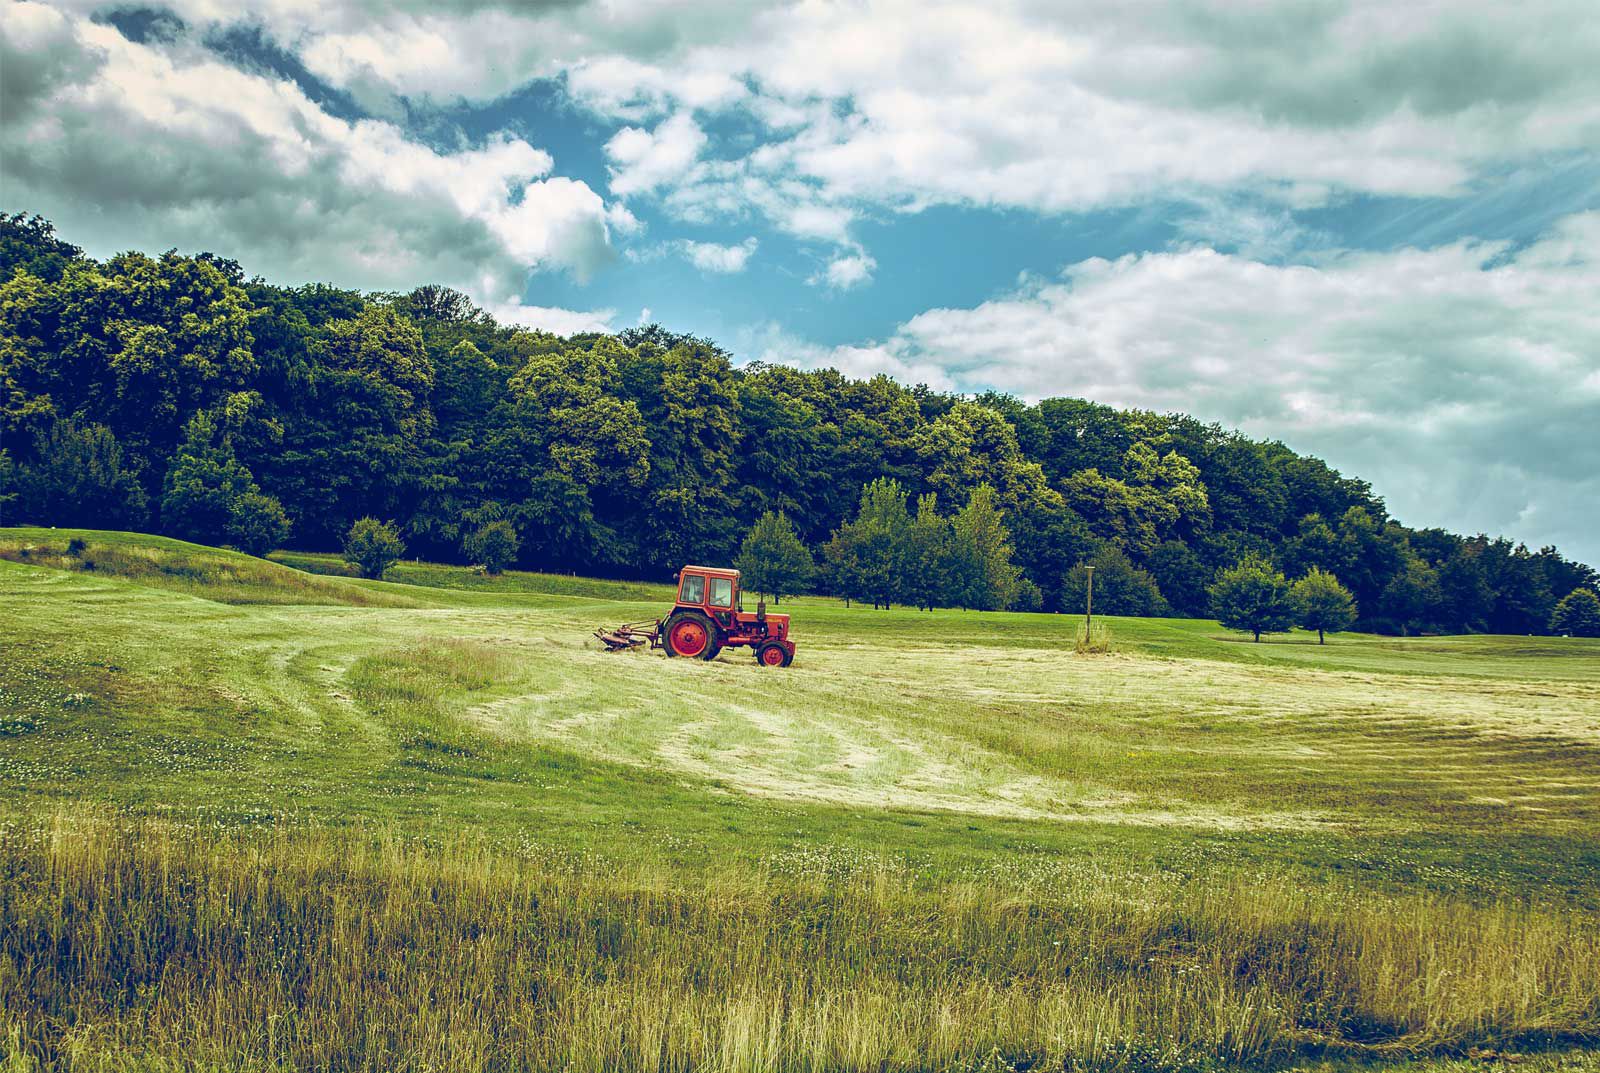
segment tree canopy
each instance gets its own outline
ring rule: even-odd
[[[566,337],[499,324],[457,291],[425,284],[403,295],[272,284],[217,256],[125,253],[97,262],[57,236],[46,220],[0,215],[0,517],[7,523],[140,528],[257,548],[286,538],[313,550],[339,546],[357,518],[390,518],[412,555],[450,562],[472,558],[465,541],[491,521],[513,529],[517,565],[616,576],[663,577],[690,561],[732,563],[755,522],[780,511],[802,545],[819,553],[818,582],[835,593],[885,604],[1072,607],[1074,566],[1114,553],[1151,580],[1171,614],[1204,614],[1218,574],[1251,556],[1294,578],[1315,568],[1335,575],[1353,596],[1362,629],[1549,633],[1558,601],[1597,582],[1596,572],[1550,548],[1530,549],[1503,538],[1411,529],[1394,519],[1368,485],[1275,442],[1258,441],[1184,415],[1119,410],[1082,399],[1049,398],[1032,405],[1002,394],[965,397],[889,380],[763,363],[738,364],[714,342],[655,326]]]

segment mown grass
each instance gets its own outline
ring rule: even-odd
[[[13,816],[0,858],[0,1050],[71,1068],[965,1068],[989,1059],[1038,1068],[1139,1068],[1371,1059],[1570,1041],[1595,1034],[1594,938],[1600,926],[1600,644],[1564,639],[1342,637],[1251,645],[1204,621],[1112,619],[1112,653],[1074,655],[1081,618],[885,611],[790,600],[801,657],[782,673],[730,652],[712,664],[599,652],[588,630],[661,612],[659,591],[539,574],[488,580],[446,567],[417,566],[428,585],[319,577],[210,549],[124,534],[83,534],[88,544],[169,557],[161,576],[0,561],[0,812]],[[0,547],[40,536],[0,530]]]

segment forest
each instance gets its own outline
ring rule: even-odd
[[[1547,633],[1558,602],[1597,581],[1595,571],[1547,547],[1535,551],[1502,537],[1403,526],[1368,484],[1290,449],[1182,415],[1118,409],[1071,397],[1028,404],[1005,394],[962,396],[894,382],[759,362],[740,365],[717,343],[655,326],[567,337],[498,324],[459,292],[429,284],[404,294],[271,284],[222,256],[127,253],[96,262],[35,215],[0,216],[0,523],[145,530],[262,553],[274,547],[336,548],[359,519],[392,521],[408,556],[463,563],[490,522],[509,528],[516,566],[617,577],[664,577],[686,562],[732,563],[756,521],[781,512],[819,567],[812,586],[841,596],[929,605],[954,599],[904,558],[922,537],[949,528],[992,543],[998,568],[954,597],[965,607],[1078,608],[1086,564],[1097,564],[1096,609],[1110,614],[1205,615],[1212,581],[1242,561],[1264,561],[1292,579],[1327,570],[1351,592],[1363,628],[1384,632]],[[891,532],[900,564],[874,580],[861,567],[872,531]]]

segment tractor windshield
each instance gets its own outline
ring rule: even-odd
[[[728,578],[714,577],[710,579],[711,592],[710,605],[718,607],[731,607],[733,602],[733,581]]]
[[[704,600],[704,590],[705,578],[701,575],[690,574],[683,577],[680,593],[680,602],[687,604],[701,604]]]

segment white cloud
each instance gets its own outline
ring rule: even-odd
[[[326,280],[363,288],[409,287],[427,279],[459,287],[488,305],[520,297],[530,266],[567,268],[581,278],[611,257],[608,223],[622,220],[584,183],[553,175],[550,155],[518,138],[500,134],[479,147],[443,153],[411,139],[397,126],[378,120],[347,121],[330,115],[289,82],[235,68],[193,43],[135,44],[108,26],[34,3],[9,3],[0,26],[0,58],[7,104],[0,145],[6,163],[7,199],[48,216],[65,232],[100,255],[129,247],[205,249],[237,258],[279,282]]]
[[[1031,398],[1067,393],[1110,404],[1189,413],[1286,442],[1372,481],[1397,514],[1414,524],[1511,532],[1600,560],[1592,523],[1600,494],[1600,232],[1600,212],[1569,217],[1544,240],[1516,252],[1499,243],[1461,242],[1429,249],[1333,254],[1313,264],[1271,265],[1205,248],[1080,262],[1053,281],[1031,279],[1009,296],[966,309],[931,309],[909,320],[881,345],[796,353],[810,364],[833,364],[858,373],[879,371],[969,389],[996,387]]]
[[[587,332],[614,332],[615,310],[609,309],[578,311],[560,308],[525,305],[519,302],[490,305],[486,311],[502,324],[519,326],[548,332],[561,336]]]
[[[846,290],[869,282],[876,267],[876,260],[864,252],[842,253],[834,257],[823,271],[814,276],[808,281],[814,284],[823,283],[836,290]]]
[[[638,62],[624,55],[602,55],[574,63],[566,72],[568,89],[576,99],[595,111],[619,118],[636,121],[660,114],[673,102],[687,109],[723,109],[745,99],[750,95],[744,83],[726,71],[707,65],[674,71]]]
[[[613,203],[607,207],[606,214],[607,221],[611,230],[621,235],[633,235],[643,231],[644,225],[621,201]]]
[[[622,128],[605,144],[605,152],[610,161],[610,191],[619,196],[647,193],[686,174],[693,166],[708,138],[689,113],[680,112],[661,122],[652,130],[633,127]]]
[[[758,246],[758,240],[751,236],[738,245],[727,245],[689,240],[682,240],[680,246],[688,260],[697,268],[705,272],[728,274],[742,272]]]

